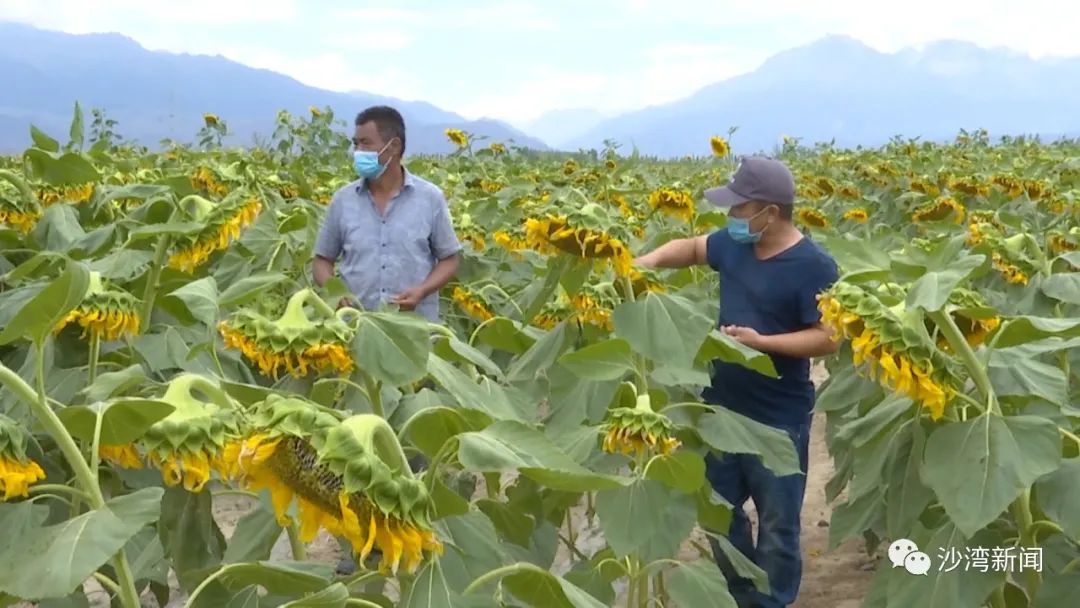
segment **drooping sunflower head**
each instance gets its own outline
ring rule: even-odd
[[[878,379],[883,386],[909,398],[926,409],[934,420],[941,419],[946,405],[956,393],[957,364],[934,346],[920,316],[914,311],[905,309],[902,301],[891,307],[886,307],[875,295],[858,286],[841,281],[833,285],[829,290],[818,296],[818,307],[822,314],[823,323],[831,327],[836,340],[850,339],[854,365],[861,368],[865,363],[871,379]]]
[[[27,456],[26,449],[29,437],[23,426],[7,416],[0,414],[0,501],[7,501],[15,498],[28,496],[30,485],[46,478],[45,474],[39,464]]]
[[[14,228],[24,234],[29,232],[42,215],[41,205],[37,198],[31,192],[28,185],[17,177],[8,177],[18,181],[10,183],[4,180],[4,176],[0,176],[0,224],[5,224]]]
[[[581,323],[595,326],[609,331],[613,330],[612,317],[612,312],[620,302],[612,283],[606,282],[597,284],[585,283],[578,292],[569,298],[576,319]]]
[[[463,148],[467,146],[469,142],[469,136],[460,129],[452,128],[448,128],[444,132],[450,142],[459,148]]]
[[[649,196],[648,203],[653,210],[686,222],[693,221],[695,207],[694,200],[690,193],[686,191],[667,188],[662,188],[653,191]]]
[[[205,113],[203,117],[204,118],[204,122],[207,127],[213,127],[219,125],[219,118],[216,114],[210,113]]]
[[[912,191],[921,193],[931,197],[938,197],[940,194],[940,187],[930,178],[921,177],[912,179],[909,186]]]
[[[634,267],[631,272],[630,277],[635,298],[640,297],[644,294],[649,292],[658,293],[665,293],[667,289],[654,270],[646,268],[640,268]]]
[[[76,204],[89,201],[93,196],[95,189],[95,183],[82,183],[84,184],[59,186],[47,185],[40,187],[37,192],[38,199],[43,206],[48,206],[62,202]]]
[[[981,181],[977,178],[972,176],[966,176],[950,179],[947,184],[949,189],[955,192],[960,192],[969,196],[987,196],[991,187],[988,183]]]
[[[917,208],[912,214],[912,220],[917,223],[928,222],[952,221],[957,224],[962,224],[965,214],[965,207],[951,197],[940,197],[932,201],[924,204]]]
[[[1000,274],[1007,283],[1015,285],[1026,285],[1029,281],[1029,275],[1018,265],[1009,259],[1008,254],[997,251],[992,252],[992,265]]]
[[[497,155],[506,153],[507,149],[505,145],[498,142],[494,142],[489,145],[489,149],[492,153]]]
[[[866,209],[861,207],[851,209],[845,212],[842,219],[859,223],[865,223],[868,219],[868,213]]]
[[[1024,191],[1024,185],[1022,180],[1012,175],[1001,174],[997,174],[990,177],[989,182],[998,187],[1010,198],[1015,198],[1020,196]]]
[[[674,423],[665,415],[648,409],[628,407],[619,407],[611,410],[607,420],[602,428],[603,434],[602,449],[609,453],[620,453],[630,456],[640,456],[650,453],[669,454],[679,447],[680,441],[674,437]]]
[[[950,295],[947,305],[948,312],[953,321],[960,330],[969,346],[975,347],[985,342],[986,338],[1001,325],[1001,320],[997,311],[988,305],[983,297],[977,292],[957,286]],[[937,345],[940,349],[948,353],[952,352],[951,346],[944,337],[939,337]],[[933,324],[928,318],[927,323],[927,330],[933,330]]]
[[[464,286],[458,285],[453,288],[451,297],[454,303],[464,312],[470,317],[481,322],[489,320],[495,316],[482,293],[473,290]]]
[[[233,240],[239,239],[243,229],[252,224],[262,210],[262,203],[256,198],[233,196],[216,204],[210,203],[208,207],[204,198],[199,202],[200,209],[197,220],[204,223],[204,228],[195,234],[183,237],[169,260],[169,266],[185,272],[191,273],[206,262],[214,252],[226,250]]]
[[[202,193],[217,196],[224,196],[229,193],[229,189],[228,185],[222,182],[219,173],[215,170],[207,166],[203,165],[196,168],[189,177],[192,188]]]
[[[602,260],[610,264],[618,276],[629,276],[632,260],[624,228],[610,218],[603,207],[595,203],[590,203],[579,209],[563,214],[552,214],[525,219],[526,240],[531,248],[541,253],[552,254],[562,252],[584,259]]]
[[[239,410],[234,401],[216,384],[196,374],[182,374],[171,381],[160,400],[174,406],[174,411],[148,429],[141,440],[151,463],[162,472],[166,486],[182,485],[189,492],[202,492],[228,441],[238,435],[240,426]]]
[[[89,335],[108,341],[117,340],[124,336],[134,336],[139,333],[141,324],[139,309],[140,301],[129,293],[113,285],[101,276],[99,272],[92,272],[90,287],[82,302],[67,314],[54,328],[54,333],[58,333],[69,324],[77,324],[83,328],[82,337]]]
[[[617,209],[621,215],[625,218],[635,217],[637,215],[634,209],[631,207],[625,194],[616,190],[609,190],[605,189],[596,194],[596,201],[608,204]]]
[[[1055,231],[1048,235],[1047,240],[1047,247],[1053,256],[1060,256],[1072,252],[1080,250],[1080,227],[1073,226],[1068,232]]]
[[[722,158],[726,157],[731,153],[729,142],[724,138],[720,136],[714,136],[710,138],[710,148],[714,156]]]
[[[795,218],[797,222],[802,225],[817,228],[827,228],[829,225],[829,219],[820,211],[811,207],[800,207],[795,212]]]
[[[525,231],[516,227],[510,230],[500,229],[495,231],[492,235],[492,239],[498,246],[511,253],[515,253],[521,250],[530,248],[525,237]]]
[[[218,326],[226,347],[238,349],[249,360],[257,366],[261,374],[278,378],[281,371],[286,371],[296,377],[302,377],[313,371],[335,371],[348,375],[356,366],[351,354],[351,343],[356,331],[343,320],[312,290],[306,289],[298,292],[290,298],[280,318],[273,320],[254,310],[240,309]],[[304,305],[310,302],[315,306],[315,318],[309,318]]]

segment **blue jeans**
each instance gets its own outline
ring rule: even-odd
[[[733,505],[733,516],[728,538],[735,547],[768,575],[771,593],[767,595],[757,591],[750,580],[738,576],[716,541],[710,540],[715,559],[728,580],[731,593],[740,608],[782,608],[794,602],[799,589],[802,571],[800,540],[800,521],[808,464],[810,419],[801,425],[773,427],[786,431],[794,444],[802,473],[778,477],[765,467],[758,455],[726,453],[719,457],[711,453],[706,456],[706,476],[713,489]],[[759,521],[756,547],[753,541],[751,525],[742,505],[752,496]]]

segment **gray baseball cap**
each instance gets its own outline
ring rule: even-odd
[[[783,162],[769,157],[742,157],[740,165],[728,185],[705,190],[704,196],[706,200],[720,207],[730,207],[754,200],[784,205],[793,205],[795,198],[795,186],[793,174]]]

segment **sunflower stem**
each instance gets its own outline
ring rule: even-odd
[[[92,473],[95,485],[99,487],[100,454],[101,434],[104,415],[104,411],[99,411],[95,419],[95,426],[94,433],[91,444],[90,463],[90,469]]]
[[[35,342],[37,393],[17,374],[0,362],[0,382],[26,402],[41,425],[57,445],[74,474],[80,490],[80,494],[76,494],[76,504],[81,493],[85,497],[93,510],[103,508],[105,504],[97,479],[74,440],[56,414],[49,405],[44,382],[44,341]],[[119,551],[114,558],[120,590],[119,597],[124,608],[139,608],[140,604],[124,551]]]
[[[306,553],[306,549],[303,542],[302,543],[299,537],[299,533],[295,521],[292,521],[286,528],[287,533],[293,558],[296,561],[305,561],[307,558]]]
[[[99,332],[95,331],[91,331],[89,350],[89,383],[93,383],[96,379],[97,375],[97,370],[100,353],[100,343],[101,337]]]
[[[67,493],[73,497],[90,501],[89,495],[77,488],[58,484],[36,484],[31,486],[28,490],[30,494],[49,492]]]
[[[1031,489],[1027,488],[1012,505],[1013,516],[1016,518],[1021,549],[1032,548],[1036,546],[1034,535],[1033,518],[1031,508]],[[1028,569],[1025,573],[1026,585],[1028,597],[1035,597],[1040,584],[1040,575],[1035,569]]]
[[[1064,437],[1069,439],[1076,443],[1078,449],[1080,449],[1080,437],[1073,433],[1061,427],[1058,427],[1060,432]]]
[[[161,273],[165,264],[171,239],[169,235],[163,234],[159,238],[155,248],[154,254],[142,298],[142,308],[140,322],[140,334],[145,333],[149,327],[151,314]]]
[[[647,365],[644,357],[639,353],[635,351],[633,355],[635,378],[635,384],[638,395],[648,395],[648,384],[646,379]],[[620,278],[624,289],[626,300],[632,303],[636,301],[631,280],[627,275]]]
[[[195,589],[188,598],[184,605],[184,608],[190,608],[195,605],[195,601],[206,588],[219,577],[229,572],[236,567],[242,567],[244,564],[230,564],[222,567],[205,578]]]
[[[369,401],[371,404],[373,413],[381,418],[385,418],[384,410],[381,397],[381,383],[375,379],[365,371],[361,369],[359,372],[363,379]]]
[[[995,414],[1001,415],[1001,410],[991,383],[987,374],[986,367],[981,364],[960,330],[956,325],[951,316],[942,310],[927,312],[927,314],[941,330],[954,353],[960,358],[979,391],[988,404],[988,409]]]
[[[98,581],[103,587],[118,597],[121,592],[120,588],[117,583],[107,576],[99,572],[94,572],[93,575],[94,579]]]

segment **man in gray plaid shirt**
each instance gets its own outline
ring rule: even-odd
[[[354,140],[354,168],[360,178],[335,193],[314,247],[313,278],[321,286],[333,276],[335,263],[340,259],[340,274],[363,309],[374,310],[385,304],[397,305],[403,311],[414,311],[435,323],[439,322],[439,291],[457,272],[462,247],[453,229],[446,200],[440,188],[407,170],[401,163],[405,147],[405,124],[399,112],[387,106],[374,106],[357,115]]]

